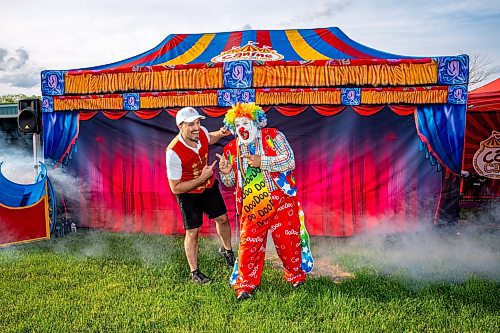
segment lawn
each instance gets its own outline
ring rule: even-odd
[[[253,299],[238,303],[228,283],[230,272],[216,252],[217,243],[210,237],[202,238],[200,246],[200,268],[213,279],[209,285],[199,286],[189,282],[182,237],[135,234],[120,234],[101,231],[80,230],[65,237],[0,250],[0,332],[354,332],[500,332],[500,284],[497,278],[472,272],[460,279],[426,279],[403,267],[398,270],[397,261],[391,261],[392,270],[381,269],[381,264],[373,259],[373,252],[359,250],[338,239],[317,239],[321,245],[321,258],[317,263],[319,272],[309,277],[305,286],[297,290],[284,283],[280,269],[272,258],[267,260],[261,284]],[[328,273],[328,264],[352,274],[351,278],[339,279]],[[327,260],[323,259],[329,251],[336,252]],[[499,255],[495,247],[492,255]]]

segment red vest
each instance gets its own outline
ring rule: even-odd
[[[229,143],[224,147],[224,155],[228,161],[232,164],[232,167],[235,173],[236,181],[236,202],[237,212],[239,213],[241,209],[242,201],[242,187],[238,180],[237,171],[237,137]],[[276,138],[278,130],[274,128],[262,128],[261,131],[261,139],[263,151],[265,156],[277,156],[276,151],[265,138],[270,138],[273,140]],[[279,172],[270,172],[271,178],[274,179],[279,176]]]
[[[208,162],[208,154],[209,140],[204,130],[200,128],[200,140],[201,146],[197,154],[191,149],[187,147],[184,143],[180,141],[178,136],[168,145],[167,149],[172,149],[180,158],[182,166],[182,175],[180,181],[188,181],[197,178],[201,173],[203,168]],[[202,193],[207,188],[211,188],[215,182],[214,176],[210,176],[206,181],[196,188],[187,193]]]

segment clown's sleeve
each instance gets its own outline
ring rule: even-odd
[[[226,145],[224,148],[223,152],[223,156],[227,159],[231,166],[231,168],[230,172],[225,174],[219,170],[220,178],[223,184],[227,187],[233,187],[235,184],[234,157],[231,152],[228,146],[230,145]]]
[[[295,162],[294,155],[293,151],[284,134],[279,131],[274,139],[267,139],[271,141],[263,143],[268,145],[274,148],[276,152],[276,156],[261,156],[261,169],[271,172],[283,172],[290,171],[295,169]]]

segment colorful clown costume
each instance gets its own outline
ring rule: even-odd
[[[301,269],[302,251],[300,232],[299,205],[296,199],[296,186],[292,171],[295,167],[293,152],[283,133],[273,128],[258,129],[253,141],[244,143],[239,135],[224,148],[224,157],[232,167],[229,173],[221,173],[222,182],[227,186],[236,186],[236,203],[240,226],[240,242],[238,254],[238,276],[233,286],[238,296],[243,292],[251,294],[260,283],[264,261],[268,230],[271,234],[278,254],[284,265],[285,280],[295,285],[305,281],[305,272]],[[259,155],[261,160],[260,167],[250,166],[248,160],[242,157],[250,155]]]

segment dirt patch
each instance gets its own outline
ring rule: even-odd
[[[347,279],[355,278],[354,274],[347,272],[343,270],[337,265],[331,263],[327,260],[322,260],[314,259],[314,267],[312,271],[307,276],[320,277],[327,277],[331,279],[336,283],[340,283]],[[283,269],[282,263],[280,259],[277,255],[270,255],[265,257],[275,269]]]

